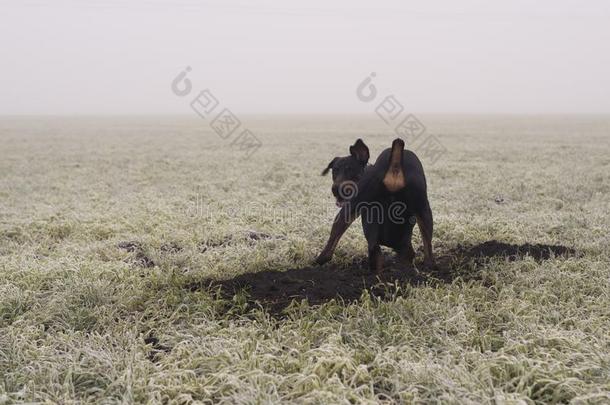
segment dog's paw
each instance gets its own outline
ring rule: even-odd
[[[404,271],[410,271],[414,269],[415,267],[414,263],[414,259],[410,257],[408,258],[398,256],[395,261],[394,266],[398,269]]]
[[[328,262],[332,259],[332,255],[329,255],[323,252],[315,259],[315,263],[319,265],[322,265]]]
[[[435,261],[433,260],[425,259],[423,263],[423,269],[426,270],[435,270],[437,267]]]

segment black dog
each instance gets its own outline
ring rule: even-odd
[[[404,142],[400,139],[394,139],[392,147],[383,151],[373,165],[367,165],[369,158],[369,149],[359,138],[350,148],[350,156],[334,158],[322,173],[324,176],[331,169],[333,180],[332,191],[341,209],[334,221],[328,242],[316,262],[322,265],[330,260],[342,235],[356,218],[361,214],[364,233],[368,243],[369,265],[371,271],[380,272],[383,266],[380,245],[391,247],[396,251],[401,262],[411,268],[415,254],[411,241],[413,227],[417,221],[422,236],[425,257],[424,266],[430,266],[434,263],[432,248],[433,219],[427,196],[427,186],[422,164],[414,153],[404,149]]]

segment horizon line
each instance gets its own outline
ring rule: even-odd
[[[131,113],[82,113],[0,113],[0,118],[25,117],[112,117],[173,117],[196,118],[196,114],[186,112],[182,113],[153,112]],[[435,116],[456,116],[603,116],[610,115],[610,111],[606,112],[418,112],[414,115]],[[239,112],[238,114],[253,116],[358,116],[367,116],[376,117],[375,112]]]

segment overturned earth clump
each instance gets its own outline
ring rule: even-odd
[[[495,257],[506,257],[507,260],[512,261],[519,260],[526,256],[530,256],[535,260],[539,262],[553,257],[562,256],[564,257],[576,255],[574,249],[559,245],[531,244],[527,243],[522,245],[509,244],[492,240],[473,246],[459,246],[451,252],[466,259],[472,259],[479,263],[483,262],[485,259]]]
[[[136,241],[125,241],[118,243],[117,247],[126,251],[130,253],[134,253],[133,263],[138,266],[146,268],[150,268],[155,266],[155,262],[144,253],[144,249],[141,243]]]
[[[358,300],[366,289],[372,294],[382,298],[394,292],[399,285],[416,285],[424,283],[449,283],[457,277],[464,266],[479,266],[493,258],[504,258],[510,262],[529,256],[539,262],[555,256],[575,256],[574,249],[562,246],[535,244],[513,245],[493,240],[472,246],[459,246],[438,257],[435,268],[423,270],[398,268],[390,256],[385,257],[385,270],[379,275],[369,273],[364,258],[358,260],[348,269],[332,265],[316,266],[279,271],[267,271],[243,274],[229,280],[204,280],[187,286],[190,290],[210,289],[219,291],[222,297],[230,298],[242,290],[246,291],[249,302],[260,304],[272,313],[280,313],[294,300],[300,301],[306,299],[310,305],[319,305],[334,299],[350,302]]]

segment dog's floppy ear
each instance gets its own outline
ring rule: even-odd
[[[338,157],[335,157],[322,172],[321,175],[324,176],[328,174],[329,170],[333,168],[334,163],[338,160]]]
[[[351,155],[364,165],[367,164],[370,156],[368,147],[363,143],[362,139],[358,139],[354,145],[350,146],[349,150]]]

